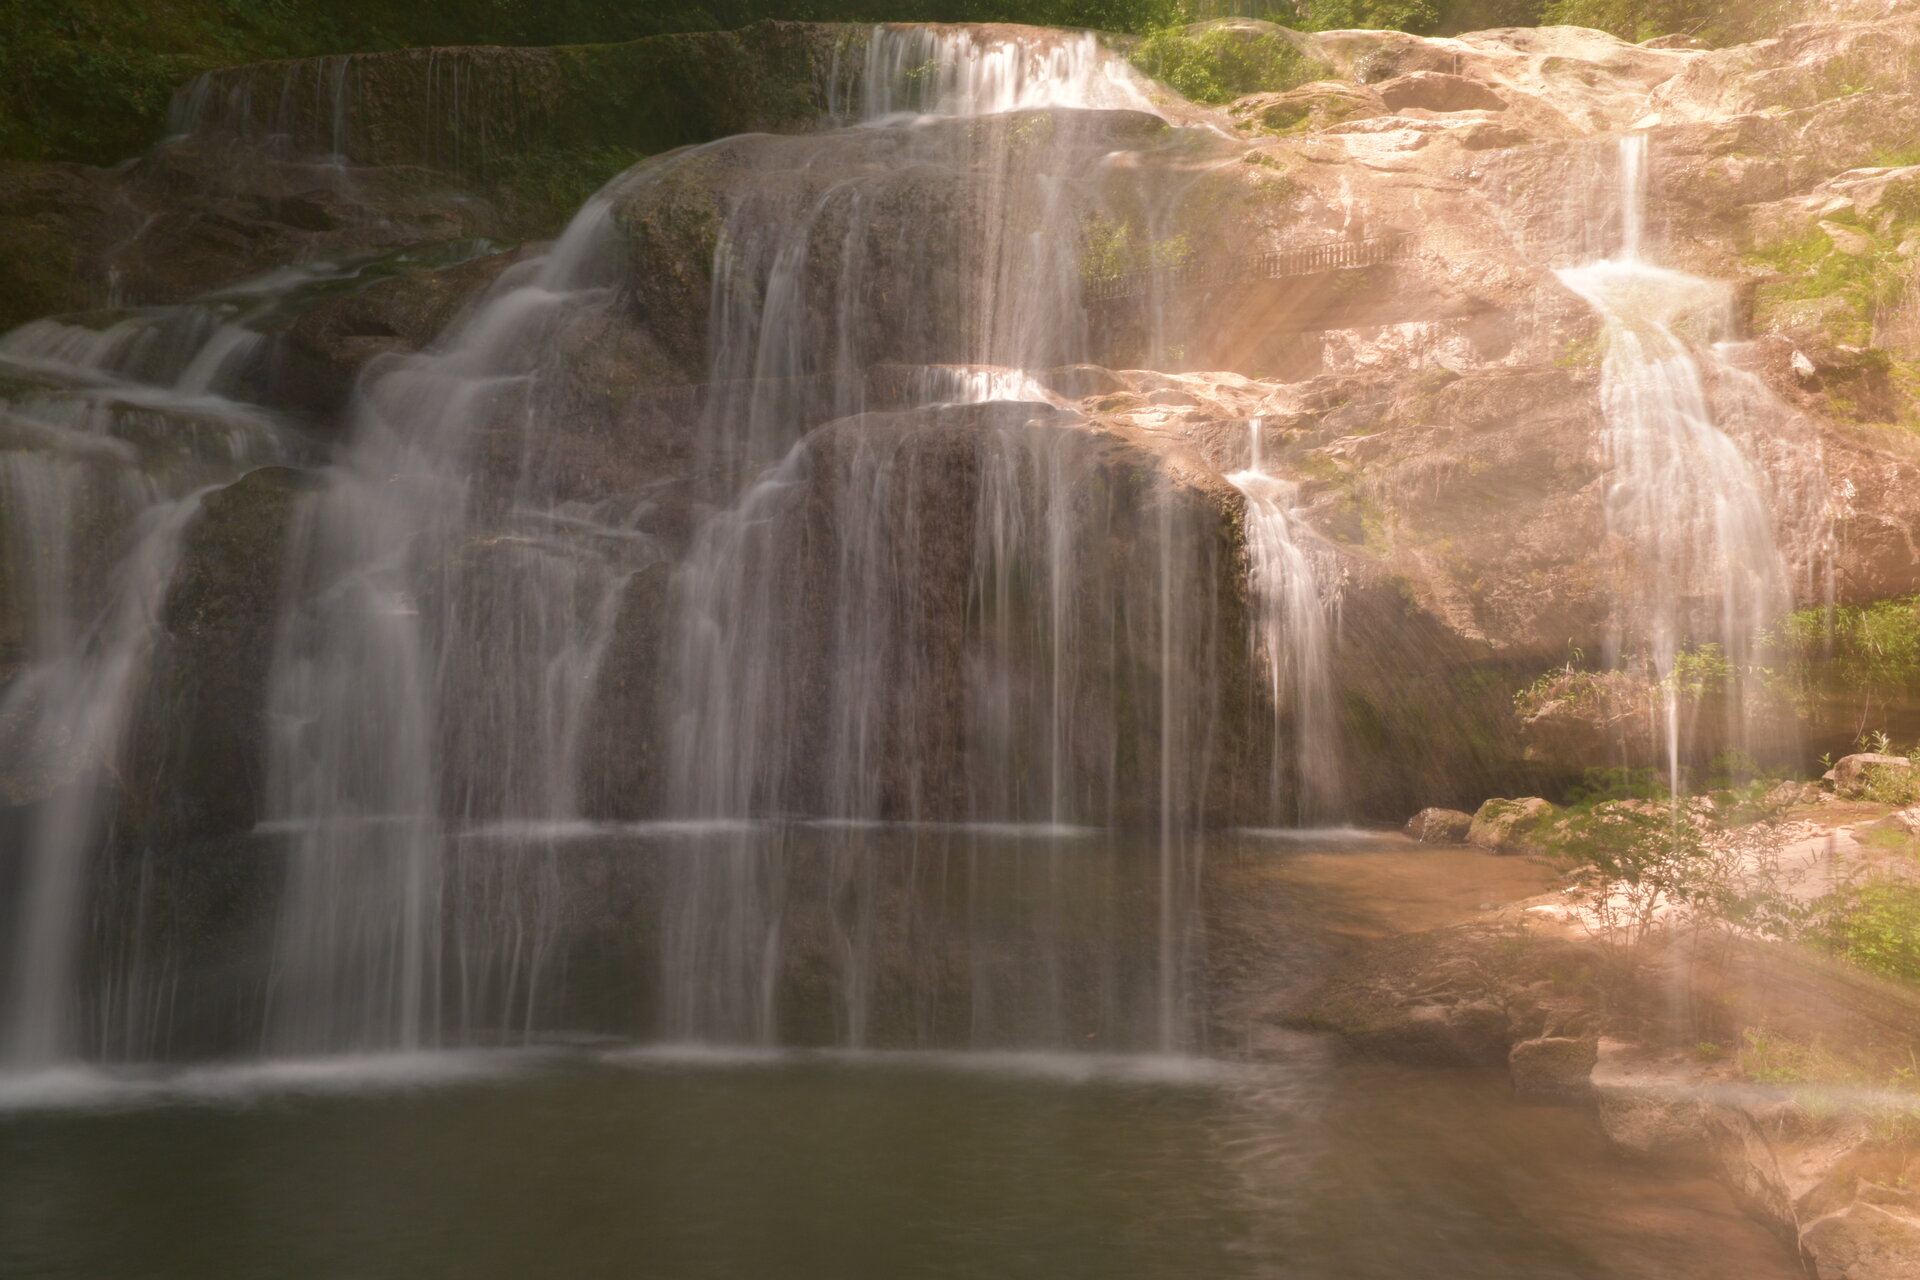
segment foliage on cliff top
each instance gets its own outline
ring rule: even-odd
[[[1666,35],[1690,35],[1717,46],[1740,43],[1767,36],[1801,18],[1807,0],[1551,0],[1541,12],[1540,25],[1569,25],[1599,29],[1634,42]]]
[[[434,0],[402,5],[381,0],[142,0],[0,0],[0,158],[112,163],[140,151],[160,134],[172,90],[205,70],[254,61],[434,45],[546,45],[618,42],[671,32],[732,29],[766,18],[826,21],[1001,20],[1138,32],[1180,20],[1188,13],[1181,0]]]
[[[1154,32],[1132,49],[1130,57],[1136,67],[1194,101],[1220,104],[1251,93],[1287,90],[1331,73],[1328,68],[1303,56],[1281,32],[1249,27],[1216,26],[1194,29],[1171,27]]]
[[[1778,25],[1775,16],[1800,0],[1440,0],[419,0],[409,5],[377,0],[41,0],[0,0],[0,158],[110,163],[136,153],[158,136],[172,90],[205,69],[261,60],[449,44],[549,45],[617,42],[670,32],[732,29],[766,18],[814,21],[1011,21],[1132,33],[1164,32],[1195,20],[1225,16],[1255,16],[1307,31],[1370,26],[1439,34],[1557,20],[1599,26],[1634,39],[1670,31],[1692,31],[1717,39],[1746,39]],[[1244,71],[1229,56],[1207,70],[1172,70],[1171,83],[1186,75],[1203,98],[1232,90]]]

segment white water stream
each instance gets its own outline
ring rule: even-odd
[[[1250,587],[1255,603],[1254,655],[1266,682],[1265,698],[1272,711],[1272,787],[1268,811],[1289,814],[1298,827],[1326,826],[1343,816],[1338,728],[1332,673],[1332,634],[1324,587],[1308,549],[1315,537],[1297,512],[1298,486],[1269,473],[1263,464],[1264,421],[1255,418],[1249,425],[1249,466],[1225,477],[1245,495]]]
[[[82,982],[80,952],[89,917],[88,885],[110,809],[111,778],[119,766],[186,528],[196,512],[201,488],[290,455],[290,435],[272,416],[240,399],[266,340],[246,319],[278,295],[265,289],[233,295],[239,302],[148,309],[123,316],[38,320],[0,338],[0,536],[10,568],[0,595],[0,617],[13,622],[20,668],[0,692],[0,750],[11,804],[34,803],[21,838],[0,1017],[0,1065],[35,1070],[86,1052],[121,1056],[145,1053],[143,1039],[124,1030],[141,1019],[107,993],[126,984]]]
[[[1684,746],[1682,663],[1723,660],[1730,669],[1728,742],[1743,749],[1748,743],[1741,718],[1754,699],[1748,683],[1762,629],[1793,606],[1787,569],[1775,538],[1764,479],[1748,452],[1717,422],[1702,369],[1702,359],[1724,366],[1714,372],[1737,377],[1715,346],[1732,338],[1732,286],[1656,266],[1643,258],[1648,177],[1647,137],[1635,132],[1619,143],[1618,196],[1610,211],[1602,201],[1598,217],[1617,212],[1621,230],[1618,255],[1559,272],[1560,280],[1589,303],[1604,322],[1601,391],[1606,459],[1614,471],[1606,500],[1607,529],[1619,555],[1609,662],[1643,661],[1658,684],[1670,786],[1679,794]]]

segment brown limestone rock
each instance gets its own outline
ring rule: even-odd
[[[1593,1039],[1549,1036],[1522,1041],[1514,1046],[1509,1056],[1510,1075],[1517,1094],[1548,1098],[1577,1098],[1590,1093],[1590,1076],[1597,1060],[1597,1042]]]
[[[1440,844],[1459,844],[1465,841],[1473,820],[1471,815],[1458,810],[1430,807],[1422,810],[1409,819],[1404,828],[1405,834],[1418,842]]]

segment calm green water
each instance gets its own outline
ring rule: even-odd
[[[1282,1066],[1247,1068],[1145,1058],[964,1055],[685,1056],[583,1051],[562,1056],[477,1055],[181,1076],[162,1086],[69,1079],[17,1086],[0,1111],[0,1274],[9,1277],[391,1280],[635,1277],[698,1280],[892,1280],[914,1277],[1189,1280],[1244,1277],[1782,1279],[1799,1273],[1711,1184],[1656,1173],[1612,1157],[1576,1113],[1514,1105],[1503,1086],[1472,1075],[1335,1064],[1304,1040]]]

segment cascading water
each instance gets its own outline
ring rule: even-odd
[[[858,181],[771,184],[729,215],[715,272],[712,408],[704,437],[734,451],[713,470],[737,482],[790,446],[791,453],[700,534],[678,581],[670,812],[713,824],[810,815],[844,823],[956,821],[1068,834],[1082,823],[1158,822],[1160,877],[1146,1008],[1098,1023],[1103,1042],[1174,1048],[1189,1041],[1185,975],[1193,962],[1193,824],[1214,720],[1210,619],[1218,566],[1172,494],[1127,495],[1099,437],[1072,415],[1052,412],[1035,372],[1086,358],[1079,246],[1057,229],[1085,221],[1116,148],[1151,145],[1160,126],[1092,109],[1146,104],[1131,74],[1086,36],[988,41],[969,31],[880,28],[869,41],[857,100],[866,124],[835,143],[870,166]],[[805,843],[778,832],[733,829],[670,863],[662,984],[670,1035],[765,1042],[777,1039]],[[839,1040],[865,1044],[885,966],[858,937],[899,928],[872,865],[879,853],[850,838],[825,854],[827,879],[863,903],[830,959]],[[970,1044],[1016,1035],[985,983],[975,983],[959,1034]],[[927,406],[910,413],[864,416],[876,369],[892,369],[891,403]],[[1016,1033],[1066,1043],[1068,1020],[1055,1013]],[[1071,983],[1058,940],[1033,967]],[[1022,400],[987,412],[932,406]],[[1111,991],[1114,973],[1079,977]],[[1134,537],[1132,568],[1115,551]],[[983,852],[962,855],[983,876]]]
[[[0,638],[20,665],[0,697],[0,756],[6,760],[7,803],[27,806],[8,932],[9,976],[0,1013],[0,1063],[19,1069],[48,1067],[84,1053],[135,1057],[147,1049],[112,1030],[126,1021],[102,985],[83,984],[81,946],[90,910],[89,876],[110,823],[112,773],[118,768],[161,610],[202,488],[298,454],[292,431],[244,398],[259,381],[269,339],[252,323],[306,278],[298,275],[276,286],[239,289],[204,303],[113,316],[39,320],[0,338],[0,537],[10,568],[0,614],[21,628]]]
[[[269,994],[267,1044],[281,1051],[412,1048],[438,1042],[446,1025],[522,1032],[534,1019],[553,920],[548,848],[535,839],[511,859],[468,857],[449,867],[448,844],[466,828],[494,821],[565,820],[574,814],[575,753],[593,679],[627,576],[655,558],[651,542],[633,531],[630,508],[567,497],[540,428],[552,419],[565,325],[608,304],[608,202],[589,204],[546,256],[518,264],[440,346],[369,381],[356,400],[353,444],[306,517],[292,549],[295,605],[282,624],[267,707],[272,733],[266,828],[286,835],[290,862]]]
[[[1265,699],[1273,713],[1271,814],[1288,814],[1301,827],[1323,824],[1341,817],[1338,729],[1331,672],[1332,644],[1324,590],[1307,547],[1312,536],[1297,513],[1297,486],[1269,473],[1263,465],[1264,421],[1255,418],[1249,425],[1249,464],[1226,478],[1245,495],[1250,587],[1256,601],[1256,627],[1252,640],[1265,685]],[[1291,778],[1283,769],[1290,762]]]
[[[1678,668],[1690,658],[1723,661],[1731,672],[1727,742],[1745,750],[1749,743],[1742,718],[1753,699],[1744,682],[1759,656],[1755,646],[1764,627],[1792,606],[1788,574],[1769,519],[1765,481],[1746,451],[1717,423],[1700,360],[1725,361],[1713,346],[1731,336],[1731,286],[1651,265],[1642,258],[1648,178],[1647,137],[1635,132],[1619,141],[1619,255],[1559,272],[1560,280],[1592,306],[1605,326],[1600,398],[1606,425],[1603,446],[1614,472],[1606,503],[1607,528],[1621,555],[1608,661],[1646,661],[1658,688],[1670,785],[1680,793],[1684,730]]]
[[[1186,178],[1177,162],[1157,195],[1143,153],[1184,154],[1125,66],[1088,37],[880,27],[841,93],[862,122],[802,137],[749,136],[665,156],[613,182],[544,254],[515,262],[439,342],[419,355],[376,362],[353,391],[347,443],[318,486],[296,495],[265,702],[266,779],[248,873],[278,892],[266,975],[210,997],[226,1021],[212,1043],[296,1055],[529,1039],[580,1023],[714,1040],[1179,1049],[1197,1042],[1198,828],[1217,783],[1225,665],[1245,662],[1244,632],[1221,614],[1238,555],[1218,533],[1233,493],[1173,480],[1155,448],[1066,411],[1052,372],[1089,356],[1083,246],[1067,229],[1111,213],[1112,196],[1164,207]],[[95,758],[112,759],[187,506],[156,507],[284,454],[275,420],[228,398],[220,412],[275,446],[231,442],[218,467],[181,470],[131,503],[157,532],[118,584],[68,606],[40,650],[90,654]],[[98,339],[144,381],[116,383],[121,399],[258,388],[283,309],[270,288],[214,308],[205,334],[154,337],[110,327]],[[555,977],[636,926],[582,903],[575,857],[608,812],[668,817],[628,833],[644,847],[609,877],[639,880],[662,971],[630,980],[650,1007],[605,1020]],[[605,723],[604,697],[647,629],[662,631],[660,797],[607,793],[633,779],[599,758],[652,723]],[[711,273],[695,364],[631,261],[653,238]],[[73,956],[85,850],[29,860],[74,871],[27,893],[34,957]],[[86,1051],[39,993],[8,1014],[37,1061]],[[37,359],[74,366],[82,330],[31,329]],[[665,415],[685,413],[668,450],[607,453]],[[82,986],[70,962],[35,961],[34,993]],[[359,268],[317,263],[273,286],[297,292]],[[626,401],[591,391],[611,368],[639,389]],[[343,137],[341,77],[315,81]],[[43,846],[87,845],[90,816]]]

